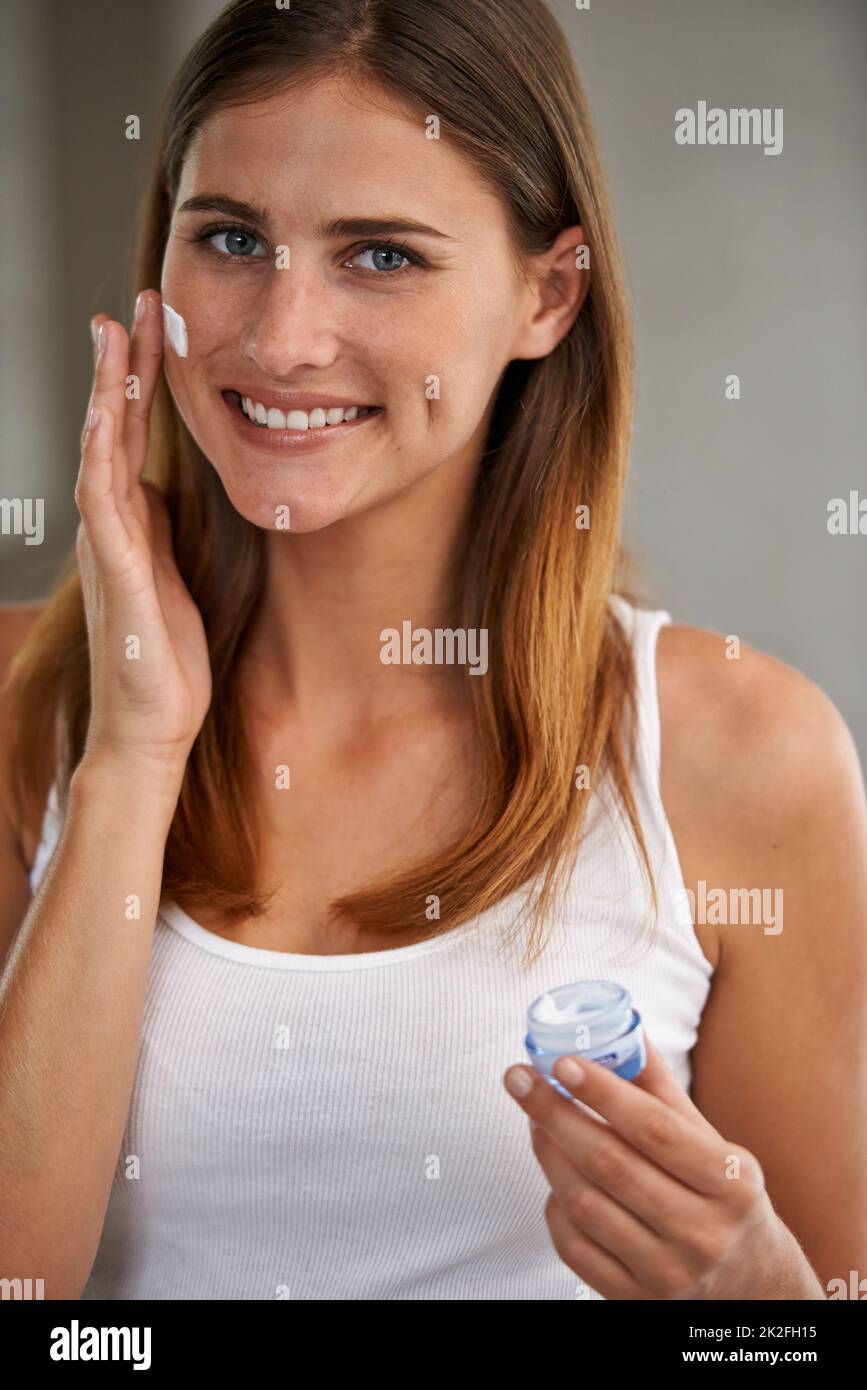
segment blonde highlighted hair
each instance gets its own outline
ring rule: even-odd
[[[479,473],[466,551],[455,559],[463,627],[489,629],[489,673],[466,682],[485,767],[486,787],[473,823],[445,853],[331,905],[364,930],[423,937],[452,928],[539,881],[528,959],[542,950],[541,927],[566,880],[580,843],[589,793],[574,789],[575,766],[586,765],[591,786],[610,775],[656,900],[651,867],[630,785],[630,741],[635,729],[635,681],[628,641],[608,603],[625,573],[620,528],[633,411],[633,351],[630,314],[610,201],[587,103],[564,36],[541,0],[297,0],[285,11],[270,0],[233,0],[201,36],[181,66],[164,105],[162,131],[138,227],[132,291],[159,285],[172,204],[190,139],[212,111],[337,73],[383,89],[421,120],[436,112],[442,137],[463,153],[503,201],[518,257],[546,251],[564,227],[581,223],[590,254],[590,289],[572,328],[548,357],[508,365]],[[240,661],[265,579],[265,533],[240,516],[182,421],[162,377],[154,406],[147,476],[163,490],[171,516],[177,564],[204,619],[213,674],[213,701],[190,756],[166,848],[162,891],[190,912],[205,903],[235,923],[266,910],[269,896],[259,891],[259,821],[239,683]],[[81,585],[74,557],[12,666],[6,685],[17,727],[11,755],[17,797],[44,801],[52,778],[55,728],[64,728],[67,752],[57,776],[62,794],[84,748],[90,705],[88,641]],[[440,898],[440,918],[429,922],[424,906],[431,892]],[[590,528],[576,530],[576,507],[590,508]]]

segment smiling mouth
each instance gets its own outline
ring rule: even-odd
[[[273,407],[268,407],[247,397],[242,397],[238,391],[226,390],[221,394],[250,424],[265,431],[325,432],[339,425],[345,425],[383,412],[381,407],[366,405],[353,405],[349,407],[317,407],[308,411],[295,409],[285,412]]]

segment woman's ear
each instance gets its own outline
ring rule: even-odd
[[[519,359],[536,359],[548,355],[568,332],[577,317],[588,291],[590,282],[589,253],[581,226],[573,226],[561,232],[549,250],[532,258],[528,266],[528,282],[525,289],[525,312],[516,335],[513,357]]]

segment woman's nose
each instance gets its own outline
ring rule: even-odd
[[[288,377],[296,368],[305,366],[328,367],[336,358],[340,346],[332,294],[314,267],[303,268],[297,258],[285,268],[272,270],[255,303],[249,324],[245,327],[242,347],[245,357],[256,365],[263,374],[273,377]]]

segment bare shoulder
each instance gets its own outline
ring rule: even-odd
[[[0,603],[0,682],[2,682],[12,658],[45,607],[44,599],[31,602],[11,603]]]
[[[773,657],[742,644],[737,656],[725,637],[699,629],[674,626],[661,629],[657,657],[662,733],[661,791],[687,887],[695,894],[695,932],[715,970],[691,1055],[693,1101],[717,1131],[758,1157],[775,1210],[798,1239],[823,1284],[858,1267],[867,1237],[867,1168],[853,1134],[867,1134],[867,1092],[861,1083],[867,1066],[867,801],[858,755],[849,729],[833,702],[807,677]]]
[[[12,603],[0,604],[0,749],[9,751],[12,740],[9,696],[3,687],[12,661],[45,607],[45,602],[41,600],[33,603]],[[0,811],[13,828],[17,841],[21,829],[17,824],[11,799],[5,759],[0,759]]]
[[[853,789],[861,782],[859,759],[850,730],[832,700],[808,677],[775,657],[711,631],[682,625],[668,625],[659,630],[657,672],[661,723],[663,790],[679,817],[704,809],[718,827],[728,818],[732,832],[747,839],[807,815],[814,816],[824,791],[839,796],[841,775]]]
[[[14,657],[39,616],[44,604],[0,604],[0,971],[4,965],[9,950],[27,911],[31,896],[28,870],[38,841],[38,831],[19,824],[17,808],[12,797],[8,756],[11,751],[14,732],[11,721],[9,692],[5,688],[6,677]]]
[[[850,730],[835,705],[813,681],[777,658],[712,631],[681,625],[668,625],[659,630],[657,672],[661,725],[661,793],[678,850],[686,886],[695,892],[699,881],[727,885],[778,881],[788,855],[804,854],[808,844],[816,854],[846,827],[859,822],[865,794],[858,756]],[[697,923],[696,929],[703,951],[715,966],[719,962],[722,936],[713,923]]]

